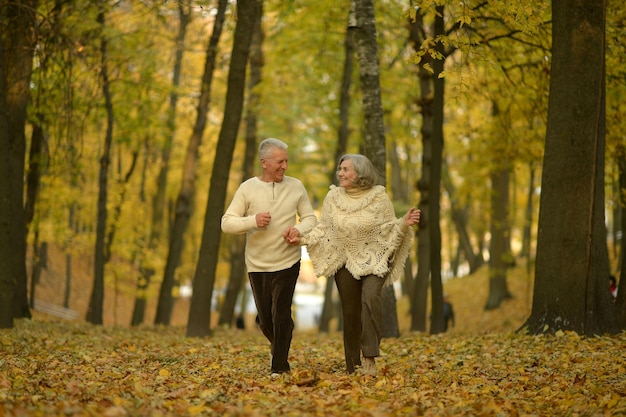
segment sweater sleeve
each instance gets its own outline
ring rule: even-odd
[[[235,195],[232,201],[221,220],[221,227],[223,232],[234,234],[243,234],[253,229],[257,229],[256,218],[256,214],[250,215],[247,214],[247,206],[245,197],[240,186]]]
[[[299,218],[299,223],[294,226],[300,233],[301,236],[307,233],[316,226],[317,222],[317,218],[311,204],[306,190],[303,184],[299,183],[301,195],[298,205],[297,209],[297,213]]]

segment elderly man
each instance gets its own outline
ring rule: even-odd
[[[284,175],[288,165],[287,143],[274,138],[269,138],[262,141],[259,146],[259,156],[262,172],[260,176],[251,178],[242,183],[236,192],[231,203],[222,218],[221,226],[225,233],[246,234],[245,258],[249,279],[258,313],[259,324],[262,331],[271,344],[271,372],[273,376],[290,371],[288,357],[294,326],[291,310],[294,291],[300,268],[301,249],[288,244],[284,241],[284,234],[293,227],[301,233],[306,233],[316,225],[317,221],[305,187],[298,179]],[[300,223],[295,223],[298,216]]]

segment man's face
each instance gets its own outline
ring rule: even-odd
[[[270,153],[270,157],[266,159],[261,159],[261,164],[263,169],[264,177],[268,180],[275,182],[280,182],[283,180],[288,164],[288,160],[287,151],[282,149],[275,149]]]

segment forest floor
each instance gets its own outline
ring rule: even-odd
[[[13,330],[0,330],[0,416],[163,416],[186,415],[228,416],[537,416],[626,416],[626,334],[588,338],[564,332],[553,336],[530,336],[518,331],[530,312],[532,283],[521,266],[510,272],[508,282],[513,297],[496,310],[484,311],[488,287],[487,268],[471,276],[447,281],[443,287],[455,306],[456,324],[448,333],[436,335],[410,331],[407,302],[401,298],[398,303],[401,337],[382,340],[377,377],[345,373],[341,333],[295,332],[290,357],[292,372],[272,379],[269,370],[269,345],[253,325],[246,330],[217,327],[207,338],[186,338],[183,326],[93,326],[81,320],[67,321],[35,312],[33,320],[18,320]]]

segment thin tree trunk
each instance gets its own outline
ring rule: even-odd
[[[338,139],[334,157],[335,165],[339,159],[346,151],[350,132],[349,123],[349,115],[351,99],[350,91],[352,82],[352,75],[354,67],[354,33],[356,30],[356,17],[353,9],[349,12],[344,45],[344,63],[342,75],[342,80],[339,94],[340,98],[339,103],[339,116]],[[333,300],[333,291],[334,281],[333,277],[327,277],[324,294],[325,293],[319,325],[319,331],[325,333],[330,332],[330,322],[335,314],[335,300]],[[330,175],[330,183],[336,184],[336,171],[334,168]]]
[[[185,42],[188,25],[191,21],[190,0],[178,2],[179,29],[177,34],[174,61],[172,75],[172,91],[170,95],[167,123],[167,130],[164,143],[161,150],[161,160],[160,169],[157,179],[157,189],[152,202],[152,213],[150,235],[148,239],[148,254],[153,253],[159,245],[163,234],[167,184],[170,156],[176,130],[176,115],[179,96],[178,89],[180,82],[182,63],[185,47]],[[132,327],[144,323],[147,292],[152,278],[156,272],[149,259],[141,259],[139,268],[140,274],[137,285],[137,290],[131,322]]]
[[[393,196],[393,200],[408,203],[408,196],[405,177],[404,179],[402,174],[404,171],[401,167],[397,149],[397,144],[395,140],[391,140],[390,143],[389,159],[391,178],[391,184],[390,188]]]
[[[101,71],[103,95],[105,100],[106,122],[105,140],[100,159],[98,203],[97,204],[97,215],[96,238],[94,260],[94,282],[86,319],[90,323],[98,325],[103,324],[104,279],[106,234],[107,216],[108,173],[110,162],[110,153],[113,135],[114,117],[108,73],[108,53],[107,49],[108,43],[104,34],[105,24],[104,0],[97,18],[102,31],[100,48],[101,58]]]
[[[531,230],[533,218],[532,216],[534,204],[533,203],[533,198],[535,191],[535,169],[533,165],[529,163],[529,182],[527,196],[527,200],[524,215],[524,220],[522,240],[522,253],[520,255],[527,258],[527,269],[531,262],[531,243],[532,239]]]
[[[441,183],[443,156],[443,137],[444,78],[438,76],[443,70],[444,60],[435,59],[432,66],[433,70],[433,90],[434,94],[433,111],[433,121],[429,191],[429,205],[428,209],[429,227],[429,237],[430,245],[429,249],[431,285],[432,309],[430,333],[437,334],[445,331],[445,323],[443,315],[443,289],[441,277],[441,247],[440,208]],[[438,6],[434,24],[434,38],[444,35],[444,6]],[[434,47],[444,56],[443,45],[438,41]]]
[[[417,272],[413,284],[413,292],[410,299],[411,321],[411,331],[427,331],[426,323],[427,319],[427,299],[430,274],[429,235],[429,203],[430,166],[432,158],[432,136],[433,122],[432,79],[431,74],[421,65],[418,72],[421,98],[418,104],[421,111],[422,125],[421,129],[422,145],[422,167],[421,178],[416,182],[416,187],[420,195],[418,206],[421,212],[420,222],[418,226],[416,255],[417,259]],[[415,21],[410,21],[410,31],[409,36],[415,51],[419,50],[425,36],[422,15],[418,13]],[[428,55],[424,57],[431,62],[432,57]]]
[[[127,190],[127,186],[136,166],[138,154],[135,150],[132,155],[131,164],[125,176],[118,180],[118,184],[120,192],[112,211],[113,213],[111,224],[108,230],[107,236],[105,240],[106,244],[105,243],[104,257],[105,263],[109,263],[111,256],[111,248],[114,240],[122,210],[123,202],[124,204]]]
[[[40,246],[39,241],[39,231],[37,226],[35,226],[33,235],[33,241],[32,248],[34,256],[31,275],[31,284],[29,298],[29,308],[35,308],[36,290],[37,284],[40,282],[41,274],[43,267],[44,259],[43,259],[45,247],[45,241]]]
[[[179,264],[184,244],[183,237],[191,216],[195,191],[196,173],[198,162],[198,154],[207,120],[213,75],[217,56],[217,48],[222,31],[228,0],[220,0],[210,40],[208,44],[205,64],[197,113],[197,117],[191,137],[188,144],[183,170],[183,175],[181,187],[176,203],[175,216],[169,243],[169,250],[159,295],[155,324],[169,325],[173,306],[172,290],[175,282],[175,271]]]
[[[617,297],[615,301],[617,318],[622,329],[626,329],[626,258],[626,251],[624,251],[624,229],[622,228],[621,248],[619,261],[620,265],[620,272],[619,276]],[[622,190],[619,194],[619,202],[623,210],[620,210],[621,216],[619,220],[622,225],[626,225],[626,210],[623,209],[626,205],[626,147],[619,145],[616,152],[618,169],[619,174],[618,179],[619,189]]]
[[[380,184],[386,185],[386,149],[383,110],[380,86],[380,74],[375,16],[375,9],[373,0],[354,0],[357,25],[355,36],[355,42],[359,66],[359,76],[360,84],[363,96],[364,132],[364,141],[363,146],[365,155],[370,159],[380,174]],[[387,286],[382,290],[383,308],[382,337],[399,337],[399,332],[395,295],[393,286]]]
[[[37,199],[39,192],[41,177],[41,165],[43,161],[43,152],[44,132],[40,123],[34,123],[31,137],[31,145],[29,155],[29,165],[27,175],[27,185],[25,211],[26,231],[26,240],[28,238],[30,227],[34,218]],[[36,285],[39,283],[41,272],[41,262],[39,250],[39,234],[38,225],[34,224],[33,261],[33,265],[31,273],[31,288],[29,305],[30,309],[34,307]]]
[[[251,43],[249,60],[250,72],[248,103],[246,114],[246,143],[242,171],[242,182],[252,177],[257,144],[257,109],[260,97],[256,87],[261,83],[264,60],[262,48],[264,37],[262,22],[262,4],[254,24],[254,31]],[[219,326],[230,326],[234,319],[234,311],[238,296],[241,292],[243,285],[246,281],[245,252],[245,235],[234,235],[231,247],[231,271],[227,289],[219,316]],[[245,312],[245,304],[242,304],[241,315]]]
[[[211,316],[211,302],[215,278],[221,234],[220,219],[223,212],[231,163],[244,105],[246,71],[254,25],[262,5],[261,0],[239,0],[237,4],[237,22],[234,36],[228,80],[224,115],[215,153],[215,159],[211,176],[209,194],[205,215],[201,246],[197,265],[193,280],[193,293],[189,313],[187,336],[194,337],[208,336],[210,332]]]
[[[491,174],[491,182],[492,186],[491,195],[491,236],[489,270],[489,289],[488,298],[485,306],[485,310],[491,310],[499,307],[502,301],[512,297],[508,289],[506,277],[507,263],[507,257],[511,255],[507,251],[507,246],[505,242],[508,238],[507,233],[508,213],[507,209],[508,203],[508,192],[509,186],[508,171],[503,169]]]
[[[70,251],[67,251],[65,258],[66,262],[65,275],[65,289],[64,294],[63,305],[66,309],[70,307],[71,286],[72,278],[72,256]],[[75,221],[76,203],[72,202],[69,206],[68,213],[68,230],[72,230],[72,235],[76,234],[78,230],[77,222]]]
[[[451,202],[451,216],[457,231],[459,238],[459,245],[461,250],[465,255],[465,259],[468,261],[470,274],[474,273],[479,268],[484,264],[484,259],[480,250],[475,252],[472,246],[467,227],[467,209],[461,208],[456,195],[456,190],[450,177],[447,165],[444,160],[442,175],[442,181],[445,189]]]

